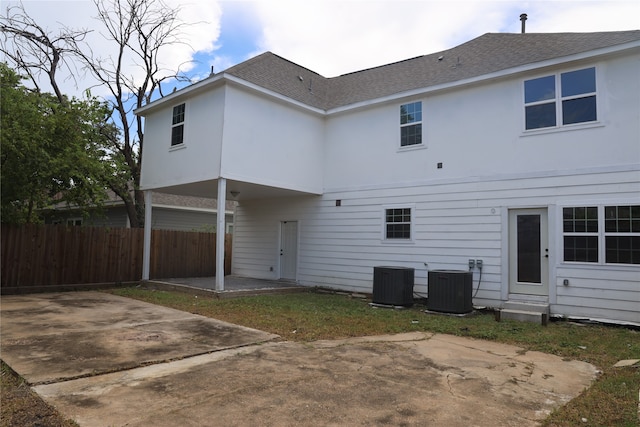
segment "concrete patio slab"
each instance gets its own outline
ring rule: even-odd
[[[2,325],[1,346],[1,358],[31,384],[47,383],[120,370],[263,342],[276,338],[275,335],[172,309],[109,294],[96,292],[67,293],[3,296],[0,311],[0,321]]]
[[[156,279],[143,282],[141,285],[148,289],[176,291],[209,297],[220,298],[233,298],[247,296],[301,292],[306,292],[311,290],[311,288],[298,285],[289,281],[247,278],[238,276],[226,276],[225,281],[224,290],[220,291],[216,290],[215,277],[200,277]]]
[[[250,425],[273,426],[416,425],[535,426],[553,410],[581,393],[596,377],[596,368],[584,362],[563,360],[556,356],[535,352],[527,352],[516,346],[439,334],[414,333],[301,343],[268,341],[274,336],[240,327],[217,342],[218,329],[213,325],[201,328],[189,322],[199,317],[134,301],[130,304],[120,298],[102,294],[88,293],[84,295],[34,296],[34,301],[2,299],[3,344],[2,358],[21,375],[30,370],[32,378],[49,378],[33,366],[39,360],[58,375],[85,361],[72,359],[77,340],[90,346],[92,334],[100,351],[93,352],[92,368],[106,373],[34,386],[34,390],[67,417],[73,418],[82,426],[243,426]],[[111,372],[99,366],[109,366],[102,353],[128,361],[161,350],[163,341],[173,355],[180,335],[196,342],[192,354],[200,351],[203,342],[216,351],[147,366],[142,362],[135,368]],[[44,335],[55,335],[68,345],[56,347],[54,360],[38,340]],[[45,313],[33,313],[36,322],[29,327],[26,312],[31,305],[57,313],[44,323]],[[101,343],[105,332],[128,344],[112,349]],[[221,349],[230,343],[225,340],[237,332],[242,338],[231,348]],[[107,327],[110,317],[119,325],[117,333]],[[130,307],[122,313],[113,308],[113,304]],[[4,326],[11,332],[12,337],[4,338]],[[91,321],[91,306],[96,311],[95,322]],[[87,329],[80,328],[78,319],[87,323]],[[172,319],[168,323],[157,320],[166,316]],[[145,352],[150,341],[154,351]]]

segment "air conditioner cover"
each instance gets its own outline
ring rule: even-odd
[[[373,288],[373,293],[372,302],[376,304],[399,306],[411,306],[413,303],[413,294],[415,271],[413,268],[398,267],[374,267]]]
[[[427,309],[431,311],[459,314],[469,313],[473,310],[472,297],[472,283],[473,277],[472,272],[461,270],[433,270],[428,272],[428,290]]]

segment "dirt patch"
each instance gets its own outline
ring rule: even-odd
[[[0,402],[0,426],[5,427],[21,426],[44,427],[73,427],[78,425],[70,420],[65,420],[63,416],[51,406],[45,403],[19,376],[3,363],[1,373]]]

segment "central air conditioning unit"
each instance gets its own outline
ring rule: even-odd
[[[434,270],[428,272],[428,290],[427,309],[431,311],[459,314],[469,313],[473,310],[472,299],[472,272],[463,270]]]
[[[376,304],[398,306],[411,306],[413,303],[413,296],[414,278],[415,270],[412,268],[396,267],[374,267],[373,288],[373,293],[372,302]]]

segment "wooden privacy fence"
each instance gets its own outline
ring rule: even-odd
[[[83,227],[67,227],[59,225],[33,225],[15,226],[1,225],[1,265],[0,286],[4,289],[79,284],[131,282],[140,280],[142,276],[143,248],[143,229]],[[216,235],[211,233],[164,230],[152,230],[150,274],[151,279],[215,276]],[[231,263],[231,235],[225,235],[225,273],[229,274]]]

